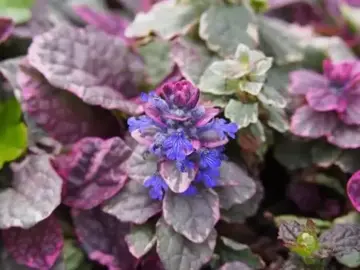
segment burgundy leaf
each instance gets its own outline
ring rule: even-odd
[[[327,137],[328,142],[333,144],[341,148],[346,149],[355,149],[360,147],[360,126],[358,125],[347,125],[339,123],[336,127]]]
[[[93,105],[98,105],[107,109],[117,109],[130,114],[140,114],[143,110],[137,98],[138,94],[137,84],[143,79],[143,65],[139,57],[130,52],[122,40],[103,32],[92,29],[75,28],[65,25],[61,25],[43,34],[36,37],[30,47],[28,56],[30,63],[44,75],[52,85],[69,91],[76,95],[86,103]]]
[[[283,222],[279,227],[278,238],[284,241],[285,242],[295,242],[297,238],[303,231],[303,226],[296,221],[290,221],[288,222]]]
[[[116,36],[125,40],[124,31],[128,24],[128,21],[116,14],[108,13],[101,13],[94,10],[84,5],[79,6],[75,6],[74,9],[75,13],[83,19],[87,23],[93,26],[97,29],[105,32],[112,35]]]
[[[17,263],[41,270],[49,270],[55,263],[62,250],[63,244],[63,240],[61,227],[57,220],[54,216],[51,216],[37,224],[29,229],[23,229],[15,227],[2,231],[2,234],[5,246],[8,251],[16,261]]]
[[[85,138],[77,142],[72,148],[70,153],[58,156],[53,162],[54,167],[64,180],[64,185],[63,203],[69,206],[82,209],[90,209],[97,206],[114,195],[124,186],[127,176],[121,165],[130,156],[131,150],[118,136],[111,139],[105,140],[98,138]]]
[[[44,219],[48,217],[61,202],[61,192],[62,180],[53,169],[50,164],[48,156],[44,155],[41,156],[29,155],[22,164],[12,164],[13,170],[12,188],[3,189],[0,193],[0,228],[5,229],[13,227],[29,228]]]
[[[308,90],[313,88],[320,89],[326,89],[328,85],[327,84],[328,82],[326,78],[322,75],[318,73],[311,71],[303,69],[299,70],[297,70],[290,73],[290,78],[289,93],[297,95],[301,94],[305,94],[309,91]]]
[[[114,217],[103,212],[98,207],[90,210],[82,210],[72,209],[71,213],[73,218],[76,233],[81,244],[91,260],[95,260],[101,264],[107,266],[109,270],[135,270],[136,260],[129,251],[124,238],[129,231],[129,224],[120,222]]]
[[[356,210],[360,212],[360,171],[358,171],[350,178],[347,184],[347,193],[348,195],[350,200],[355,208]]]
[[[308,106],[304,106],[297,109],[292,117],[291,122],[291,129],[292,133],[299,136],[313,138],[317,138],[331,134],[336,126],[338,122],[336,112],[317,112]]]
[[[157,200],[153,200],[149,195],[149,191],[140,183],[136,181],[131,179],[120,192],[111,199],[104,205],[103,209],[105,212],[114,216],[118,219],[123,222],[130,222],[134,223],[139,224],[145,223],[148,219],[161,211],[161,202]]]
[[[203,189],[198,192],[198,194],[189,196],[182,194],[178,194],[170,192],[166,193],[163,204],[163,215],[166,222],[173,227],[174,230],[184,236],[192,242],[197,243],[203,243],[209,236],[220,216],[219,209],[219,198],[215,192],[209,189]]]
[[[139,270],[166,270],[161,262],[159,256],[155,253],[157,252],[152,252],[142,260]]]
[[[98,107],[92,107],[84,103],[78,98],[70,93],[61,89],[53,87],[39,72],[30,66],[27,62],[22,62],[18,75],[18,83],[21,89],[21,100],[22,108],[36,124],[44,130],[55,139],[64,144],[71,144],[82,138],[89,136],[94,136],[105,137],[111,134],[114,129],[113,127],[117,125],[116,120],[110,113]]]
[[[13,22],[11,19],[5,18],[0,18],[0,43],[1,43],[7,40],[10,36],[11,35],[14,28]]]

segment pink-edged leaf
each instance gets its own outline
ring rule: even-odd
[[[116,14],[108,13],[101,13],[94,10],[84,5],[76,6],[73,8],[76,14],[87,23],[93,26],[97,29],[101,30],[109,34],[116,36],[125,40],[124,32],[126,27],[128,26],[128,21],[120,16]]]
[[[227,138],[221,139],[219,136],[218,132],[214,130],[207,130],[209,131],[202,132],[200,135],[200,139],[203,147],[210,148],[214,148],[225,145],[228,141],[228,139]]]
[[[217,115],[220,113],[220,110],[216,108],[205,108],[205,113],[203,117],[199,120],[197,121],[196,126],[199,127],[206,125],[209,122]]]
[[[7,250],[18,263],[37,269],[42,270],[50,269],[55,263],[62,250],[63,244],[63,239],[61,227],[57,220],[54,216],[51,216],[37,224],[29,229],[12,228],[2,231],[2,235],[5,246]]]
[[[62,143],[67,144],[73,143],[82,138],[89,136],[94,136],[105,137],[113,133],[114,128],[117,124],[116,119],[108,112],[98,107],[92,107],[84,103],[77,97],[68,92],[58,88],[53,87],[37,70],[31,67],[26,61],[22,62],[18,73],[17,80],[19,86],[21,90],[21,102],[22,108],[35,123],[45,131],[53,138]]]
[[[64,186],[63,203],[71,207],[83,209],[90,209],[97,206],[117,193],[124,185],[127,178],[127,174],[121,166],[131,154],[131,150],[124,142],[121,138],[117,137],[105,140],[98,138],[92,138],[88,137],[79,141],[74,145],[69,153],[61,155],[55,158],[53,162],[54,167],[64,181]]]
[[[49,1],[47,0],[36,0],[34,4],[31,9],[32,14],[31,19],[27,22],[23,24],[16,25],[14,31],[14,35],[23,38],[32,38],[45,32],[50,30],[54,25],[52,18],[51,20]]]
[[[150,10],[151,6],[158,2],[162,1],[164,0],[116,0],[119,2],[129,9],[134,13],[136,13],[140,11],[144,11],[146,12]]]
[[[172,191],[177,193],[181,193],[187,190],[191,183],[194,179],[196,175],[197,171],[198,170],[192,169],[187,172],[181,172],[177,167],[175,162],[169,161],[165,161],[160,164],[160,174],[166,183]]]
[[[313,87],[309,89],[309,90],[306,94],[306,99],[310,107],[316,111],[329,111],[338,109],[342,97],[334,93],[328,88],[315,88]]]
[[[342,121],[350,125],[354,124],[359,125],[360,125],[360,95],[349,95],[351,96],[347,97],[346,105],[346,109],[342,115],[341,116]]]
[[[217,234],[214,229],[210,232],[209,236],[203,243],[195,243],[191,241],[179,234],[169,225],[162,219],[160,219],[157,224],[156,228],[157,242],[157,251],[165,269],[178,270],[199,269],[210,260],[215,247]]]
[[[216,185],[221,187],[224,186],[235,186],[239,185],[243,182],[247,183],[253,181],[247,173],[246,170],[234,163],[229,161],[223,161],[220,168],[220,177]]]
[[[12,187],[5,189],[0,192],[0,228],[5,229],[13,227],[29,228],[44,219],[48,217],[61,202],[61,192],[62,180],[53,169],[50,163],[48,156],[44,155],[39,156],[31,155],[21,164],[12,163],[13,171]]]
[[[112,216],[105,213],[98,208],[95,208],[90,210],[82,210],[72,209],[71,213],[75,227],[76,234],[83,248],[88,255],[90,259],[96,261],[101,264],[106,266],[110,270],[135,270],[136,260],[129,251],[125,240],[125,236],[129,231],[130,225],[126,223],[122,223]]]
[[[191,241],[195,243],[203,243],[209,236],[220,216],[219,207],[219,199],[216,193],[209,189],[202,189],[195,195],[190,195],[178,194],[171,192],[166,193],[163,203],[163,215],[166,222],[173,227],[174,230],[184,236]]]
[[[130,180],[119,193],[112,198],[107,202],[103,205],[103,211],[109,214],[114,216],[118,219],[123,222],[131,222],[137,224],[141,224],[145,223],[148,219],[161,211],[161,202],[153,199],[149,195],[148,189],[138,182],[134,180]]]
[[[328,142],[333,144],[341,148],[346,149],[352,149],[359,148],[360,146],[360,126],[356,125],[351,125],[351,126],[340,123],[336,127],[327,137]]]
[[[296,135],[304,137],[317,138],[331,134],[336,126],[338,122],[337,116],[335,112],[318,112],[314,110],[308,106],[302,106],[296,110],[291,120],[291,132]]]
[[[125,240],[129,248],[129,250],[134,257],[139,258],[143,257],[146,254],[150,251],[156,242],[155,232],[154,227],[148,224],[134,225],[134,223],[131,227],[130,233],[126,235]]]
[[[152,251],[152,252],[142,260],[139,266],[139,270],[166,270],[163,265],[155,251]]]
[[[14,28],[14,25],[12,20],[8,18],[0,18],[0,43],[1,43],[7,40],[10,36],[11,35]]]
[[[252,268],[251,268],[247,265],[241,262],[235,261],[234,262],[230,262],[223,265],[219,270],[241,270],[239,269],[244,270],[252,270]]]
[[[149,154],[147,150],[149,147],[138,144],[134,148],[132,153],[125,165],[125,169],[130,179],[134,180],[142,185],[146,179],[153,175],[157,170],[157,159]]]
[[[86,103],[93,105],[98,105],[107,109],[117,109],[129,114],[140,114],[143,110],[136,98],[139,93],[136,85],[142,80],[143,74],[143,65],[139,57],[130,52],[122,40],[103,32],[92,29],[75,28],[65,25],[61,25],[45,33],[34,38],[33,42],[29,49],[28,57],[30,64],[40,71],[52,85],[69,91],[76,95]]]
[[[326,89],[328,85],[328,82],[326,78],[322,75],[313,71],[302,69],[294,71],[293,71],[289,74],[290,78],[289,92],[292,94],[297,95],[301,94],[305,95],[308,91],[314,88],[321,89]]]

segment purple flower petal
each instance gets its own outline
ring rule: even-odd
[[[117,109],[129,114],[141,114],[143,110],[136,98],[140,94],[137,88],[137,84],[142,80],[143,74],[143,64],[138,56],[135,55],[127,48],[122,40],[103,32],[92,29],[75,28],[67,25],[60,25],[51,30],[34,38],[28,52],[28,57],[30,64],[40,71],[52,85],[68,91],[76,95],[86,103],[93,105],[97,105],[107,109]]]
[[[327,136],[327,141],[341,148],[346,149],[352,149],[359,148],[360,146],[360,126],[356,125],[349,126],[344,124],[339,123],[333,130],[332,133]]]
[[[360,95],[349,95],[347,98],[346,106],[346,110],[341,114],[340,115],[341,120],[347,124],[351,125],[353,124],[360,125]]]
[[[308,106],[302,106],[296,110],[291,119],[291,126],[290,128],[292,133],[299,136],[313,138],[317,138],[331,134],[331,133],[336,126],[338,122],[336,113],[332,112],[319,112],[315,111]]]
[[[131,153],[131,149],[119,138],[116,137],[111,139],[105,140],[98,138],[86,138],[81,140],[74,145],[70,153],[59,156],[54,160],[53,165],[59,174],[64,180],[63,203],[69,206],[82,209],[90,209],[96,206],[115,195],[124,185],[127,178],[127,174],[124,170],[122,165]]]
[[[220,110],[216,108],[205,108],[205,114],[195,123],[196,127],[201,127],[205,125],[211,121],[215,116],[219,114]]]
[[[50,269],[55,263],[62,250],[63,244],[63,239],[61,226],[53,215],[44,220],[27,230],[15,227],[2,231],[2,235],[5,246],[8,252],[11,254],[18,264],[22,264],[32,268],[43,270]]]
[[[355,208],[356,210],[360,212],[360,171],[357,171],[356,173],[352,175],[347,184],[347,193],[351,202]]]
[[[5,18],[0,18],[0,43],[1,43],[7,40],[10,36],[14,28],[13,22],[11,19]]]
[[[309,90],[313,88],[322,89],[326,89],[328,85],[328,82],[326,78],[322,75],[315,72],[308,70],[303,69],[295,71],[294,71],[290,73],[290,81],[289,92],[292,94],[297,95],[306,94]]]
[[[103,31],[107,33],[118,37],[124,40],[126,40],[124,33],[125,30],[128,25],[128,21],[116,14],[107,13],[101,13],[94,10],[84,5],[80,5],[82,6],[77,6],[73,8],[76,14],[82,18],[85,22],[93,26],[98,29]]]
[[[306,99],[308,103],[311,108],[317,111],[330,111],[338,109],[341,104],[342,97],[332,92],[328,87],[326,88],[315,88],[311,87],[313,88],[309,88],[309,90],[306,94]]]
[[[18,74],[18,83],[22,91],[22,95],[21,104],[24,111],[34,120],[36,124],[58,141],[65,144],[71,144],[82,138],[89,136],[94,136],[105,137],[111,135],[117,125],[116,119],[108,112],[100,108],[92,107],[84,103],[78,98],[70,93],[61,89],[53,87],[39,72],[30,66],[27,62],[23,62]]]
[[[91,260],[94,260],[105,266],[110,270],[132,270],[136,268],[136,260],[129,251],[125,241],[125,237],[129,232],[130,227],[128,223],[122,223],[114,217],[103,212],[97,208],[89,210],[80,210],[72,209],[71,214],[73,218],[76,233],[81,244]]]

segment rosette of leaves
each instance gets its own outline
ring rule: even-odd
[[[265,142],[270,127],[282,133],[288,130],[288,126],[286,116],[284,110],[286,103],[285,97],[277,90],[271,86],[266,84],[267,74],[272,64],[272,58],[267,57],[261,52],[256,50],[252,50],[243,44],[239,44],[233,57],[223,60],[213,62],[205,71],[200,80],[199,87],[209,100],[220,98],[224,101],[224,113],[226,117],[237,124],[240,130],[240,144],[242,134],[249,134],[258,141],[257,146]]]
[[[164,84],[156,93],[142,96],[145,101],[145,115],[128,119],[129,129],[133,137],[139,144],[134,144],[133,151],[125,166],[129,179],[124,188],[116,195],[103,205],[102,210],[120,221],[133,224],[125,239],[133,256],[140,258],[146,256],[154,246],[165,269],[173,270],[182,269],[199,269],[210,260],[214,252],[217,236],[215,225],[221,219],[231,222],[242,222],[257,211],[262,195],[262,188],[238,165],[230,161],[224,161],[223,146],[228,141],[227,136],[233,136],[237,128],[220,118],[214,118],[219,110],[199,104],[199,90],[186,80]]]
[[[357,255],[360,251],[359,235],[360,227],[358,224],[337,224],[325,231],[324,230],[319,237],[316,231],[316,226],[313,221],[309,219],[304,225],[294,221],[283,222],[280,226],[278,236],[295,256],[291,256],[289,260],[285,263],[284,269],[325,269],[331,258],[335,258],[341,262],[349,259],[349,255]]]

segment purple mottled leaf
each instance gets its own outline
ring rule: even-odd
[[[212,230],[208,238],[202,243],[195,243],[190,241],[186,238],[179,234],[169,225],[162,219],[160,219],[157,224],[157,228],[156,233],[158,241],[157,242],[157,252],[161,260],[164,265],[165,269],[178,270],[198,270],[206,263],[210,260],[215,247],[217,234],[215,230]]]
[[[328,87],[324,88],[319,88],[311,87],[311,90],[306,93],[306,99],[308,103],[311,108],[317,111],[330,111],[335,110],[337,109],[341,99],[341,96],[335,94],[328,89]]]
[[[124,188],[120,192],[107,202],[105,204],[102,210],[109,214],[114,216],[118,219],[123,222],[130,222],[134,223],[139,224],[145,223],[148,219],[156,214],[161,211],[161,202],[150,198],[148,189],[146,188],[140,183],[132,179],[124,186]]]
[[[54,27],[54,23],[51,18],[50,13],[49,0],[36,0],[35,3],[31,9],[32,14],[31,19],[27,22],[23,24],[16,25],[14,31],[14,35],[24,38],[31,38],[43,33],[49,30]]]
[[[63,239],[61,227],[57,220],[54,216],[51,216],[37,224],[29,229],[24,229],[15,227],[2,231],[2,235],[5,247],[15,260],[17,263],[41,270],[50,269],[55,263],[62,250],[63,244]]]
[[[11,255],[7,252],[5,247],[2,247],[0,253],[0,269],[5,270],[30,270],[30,268],[29,268],[24,265],[19,265]]]
[[[191,82],[196,85],[200,82],[200,79],[206,69],[211,63],[216,58],[211,55],[207,49],[203,44],[195,42],[193,40],[186,38],[178,38],[172,41],[171,56],[173,60],[178,66],[182,74],[185,78]]]
[[[360,133],[360,126],[358,125],[352,125],[338,124],[336,127],[327,137],[328,142],[333,144],[341,148],[346,149],[355,149],[360,147],[360,136],[358,136]]]
[[[245,169],[242,168],[236,164],[232,162],[227,161],[223,161],[220,168],[220,177],[218,181],[216,186],[221,186],[219,187],[226,186],[235,186],[240,185],[242,181],[247,182],[251,181],[251,179],[247,173]]]
[[[359,239],[360,235],[360,224],[335,224],[331,229],[326,231],[320,236],[319,240],[320,244],[326,247],[331,249],[332,255],[337,256],[342,256],[350,253],[354,251],[360,252],[360,243]]]
[[[292,133],[299,136],[313,138],[318,138],[332,133],[338,122],[336,112],[317,112],[308,106],[305,105],[297,109],[292,117],[291,122],[291,126],[290,128]]]
[[[60,203],[61,199],[61,192],[62,180],[52,168],[49,161],[49,157],[45,155],[39,156],[29,156],[20,164],[13,163],[13,172],[12,187],[5,189],[0,192],[0,228],[5,229],[13,227],[29,228],[49,216]]]
[[[11,35],[14,28],[13,22],[11,19],[5,18],[0,18],[0,43],[1,43],[7,40],[10,36]]]
[[[130,224],[122,223],[114,217],[103,212],[98,207],[90,210],[80,210],[72,209],[72,216],[75,227],[75,231],[82,246],[88,255],[90,259],[96,261],[105,266],[110,270],[132,270],[135,268],[136,260],[128,250],[125,240],[125,236],[129,231]]]
[[[79,6],[75,6],[74,9],[75,13],[88,24],[93,26],[97,29],[125,40],[124,31],[128,24],[128,21],[119,15],[110,13],[101,13],[94,10],[84,5]]]
[[[216,193],[209,189],[202,189],[195,195],[190,195],[178,194],[171,192],[166,193],[163,203],[163,215],[166,222],[173,227],[175,231],[181,234],[194,243],[203,243],[207,237],[208,238],[215,225],[219,219],[219,199]]]
[[[348,150],[343,150],[338,158],[335,162],[335,166],[336,165],[343,171],[347,173],[354,173],[359,170],[360,170],[360,150],[358,149],[346,149]]]
[[[227,263],[220,268],[220,270],[241,270],[239,269],[244,270],[252,270],[252,268],[251,268],[247,265],[241,262],[238,262],[234,261],[236,262],[231,262]]]
[[[318,185],[306,182],[291,181],[287,188],[286,194],[289,199],[293,201],[300,210],[301,211],[307,213],[311,213],[315,212],[320,209],[323,202],[320,193]]]
[[[356,210],[360,212],[360,171],[358,171],[350,178],[347,184],[347,193],[350,200],[355,208]]]
[[[296,254],[292,253],[290,253],[290,257],[285,261],[281,269],[282,270],[308,270],[308,269],[307,265],[303,262],[302,258]]]
[[[225,222],[234,223],[244,223],[247,218],[252,216],[255,215],[259,208],[261,202],[264,196],[264,190],[261,184],[262,183],[256,182],[257,189],[255,194],[248,200],[245,202],[241,204],[237,204],[233,205],[230,209],[226,210],[225,209],[221,209],[221,219],[227,221]]]
[[[360,95],[350,95],[347,100],[346,106],[346,110],[342,116],[342,120],[347,124],[351,125],[354,124],[359,125],[360,123],[360,111],[359,107],[360,103]]]
[[[302,69],[291,72],[289,75],[290,79],[289,92],[296,95],[302,94],[304,95],[313,88],[320,89],[327,89],[327,83],[328,83],[326,78],[320,74],[309,70]]]
[[[12,58],[5,60],[1,61],[0,64],[0,72],[2,76],[6,79],[7,83],[11,86],[13,93],[17,99],[20,99],[20,95],[19,86],[17,80],[17,76],[16,76],[19,70],[19,65],[24,58],[23,56],[19,56],[21,57]],[[6,91],[6,87],[4,90]]]
[[[17,82],[21,90],[21,102],[22,108],[34,122],[52,137],[62,143],[67,144],[73,143],[82,138],[89,136],[106,136],[112,133],[113,127],[116,123],[116,119],[108,112],[98,107],[92,107],[84,103],[78,98],[70,93],[61,89],[53,87],[38,71],[33,68],[26,62],[22,62],[19,70]]]
[[[99,138],[84,138],[73,145],[70,152],[56,157],[53,162],[54,167],[64,181],[64,185],[63,203],[71,207],[83,209],[90,209],[95,207],[116,194],[124,185],[127,178],[127,174],[122,167],[123,162],[131,155],[131,150],[120,137],[115,137],[107,140],[103,140]]]
[[[135,143],[138,144],[134,148],[132,154],[126,162],[125,168],[129,178],[134,180],[142,184],[143,184],[145,180],[154,174],[157,170],[157,160],[150,155],[147,151],[148,147]]]
[[[134,257],[139,258],[143,257],[143,256],[149,252],[156,242],[155,231],[153,227],[149,224],[145,224],[137,225],[133,224],[131,227],[130,233],[126,235],[125,240],[129,248],[129,250]]]
[[[100,31],[71,27],[66,25],[62,25],[34,38],[33,42],[29,49],[28,57],[31,65],[40,71],[52,85],[66,90],[76,95],[86,103],[93,105],[98,105],[107,109],[117,109],[130,114],[138,114],[142,113],[142,107],[137,102],[138,91],[136,84],[142,80],[143,74],[143,66],[139,57],[130,52],[121,39],[112,36]]]
[[[282,222],[284,223],[280,224],[278,234],[278,238],[284,241],[285,242],[291,242],[296,241],[297,237],[303,232],[303,226],[296,221],[291,221],[287,222]]]
[[[150,10],[152,5],[158,2],[163,1],[161,0],[117,0],[133,12],[136,13],[140,11],[144,11],[146,12]]]
[[[165,161],[160,164],[160,173],[162,177],[166,183],[172,191],[177,193],[181,193],[187,190],[193,180],[194,180],[197,170],[193,169],[189,169],[189,171],[187,172],[183,172],[179,171],[175,163],[176,162],[169,161]]]

